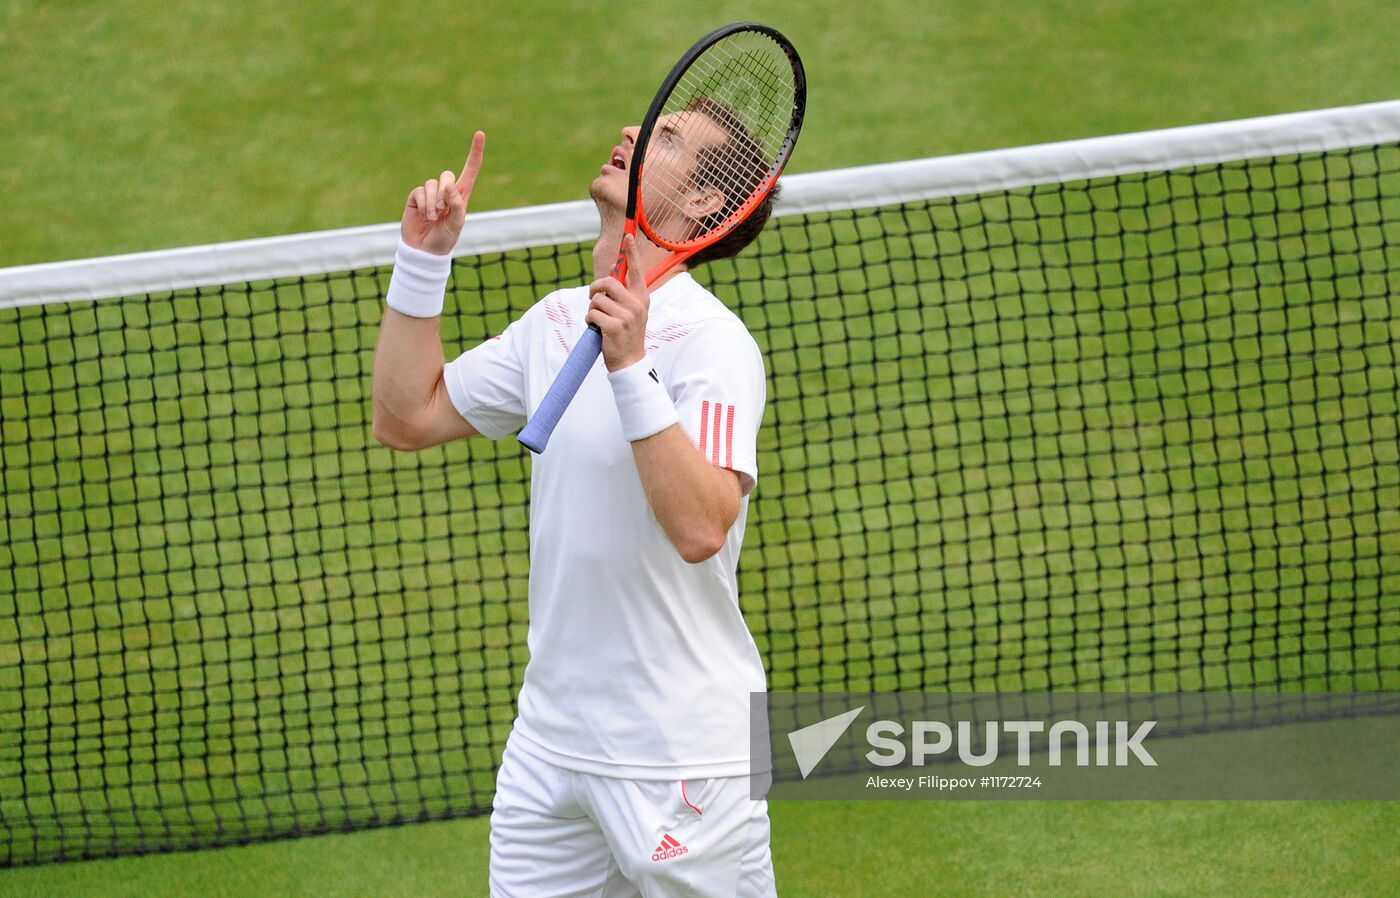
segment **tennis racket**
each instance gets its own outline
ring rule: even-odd
[[[796,143],[804,117],[806,90],[804,67],[793,45],[777,30],[749,21],[716,28],[684,53],[658,90],[639,129],[629,172],[623,239],[640,228],[648,239],[671,253],[644,275],[648,287],[681,261],[718,241],[744,221],[771,192]],[[532,418],[517,437],[532,452],[543,452],[554,429],[601,353],[602,333],[591,323],[572,351]],[[621,246],[611,275],[625,282],[626,262]]]

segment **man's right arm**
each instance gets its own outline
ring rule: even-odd
[[[477,132],[460,177],[447,171],[412,190],[406,203],[401,226],[401,240],[407,251],[400,249],[387,308],[383,317],[373,367],[373,434],[382,444],[398,450],[416,450],[475,435],[479,432],[461,416],[450,400],[444,378],[444,357],[439,333],[442,293],[450,263],[448,257],[460,235],[471,190],[480,168],[484,149],[484,133]]]
[[[475,435],[479,432],[467,422],[450,402],[444,378],[444,356],[439,335],[439,317],[417,318],[386,307],[375,354],[373,373],[373,435],[384,445],[397,450],[412,451]]]

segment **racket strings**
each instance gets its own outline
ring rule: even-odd
[[[728,182],[769,171],[787,132],[791,117],[793,94],[790,71],[785,58],[775,60],[773,47],[765,54],[751,49],[736,55],[722,52],[722,45],[694,65],[666,106],[685,114],[698,111],[714,120],[721,120],[728,131],[742,133],[740,151],[725,153],[720,161]]]
[[[676,244],[702,239],[737,223],[737,216],[783,163],[794,123],[796,96],[795,78],[790,60],[778,44],[762,34],[741,33],[712,45],[691,65],[667,99],[649,142],[640,189],[640,203],[647,233],[664,244]]]

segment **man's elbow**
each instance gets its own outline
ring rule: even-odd
[[[372,433],[377,441],[388,448],[400,451],[417,451],[428,447],[430,443],[424,440],[422,435],[398,422],[392,422],[384,415],[375,412],[372,421]]]
[[[728,532],[717,528],[703,528],[687,533],[684,537],[676,541],[677,548],[683,560],[690,564],[697,564],[707,560],[716,554],[724,545]]]

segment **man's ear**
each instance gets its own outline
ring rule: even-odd
[[[694,191],[686,203],[685,214],[693,220],[700,221],[718,212],[723,208],[725,201],[725,194],[717,188],[711,187]]]

